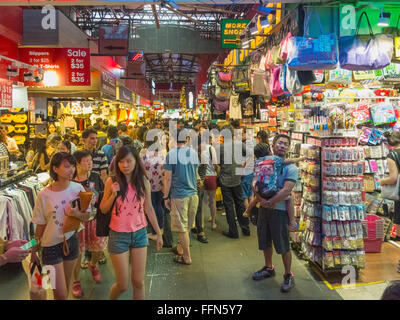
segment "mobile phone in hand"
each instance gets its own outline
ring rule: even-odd
[[[32,240],[26,243],[20,247],[23,250],[27,250],[35,246],[37,243],[36,239],[32,239]]]
[[[77,207],[80,211],[81,209],[81,205],[80,198],[78,198],[76,199],[71,201],[70,204],[72,208],[76,208]]]

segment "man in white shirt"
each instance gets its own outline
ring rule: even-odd
[[[12,138],[8,136],[8,128],[7,126],[3,126],[1,127],[2,133],[6,136],[6,140],[7,148],[8,150],[11,155],[16,155],[20,154],[20,152],[16,143],[15,139]]]

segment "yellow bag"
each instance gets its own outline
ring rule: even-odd
[[[16,132],[14,133],[24,134],[22,133],[27,133],[28,129],[27,125],[23,124],[18,124],[12,129]]]
[[[221,201],[223,201],[221,188],[219,186],[216,191],[215,198],[216,202]]]
[[[25,123],[27,120],[28,119],[27,114],[17,114],[13,116],[13,121],[16,123]]]

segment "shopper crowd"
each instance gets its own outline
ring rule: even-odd
[[[286,162],[276,175],[278,191],[267,200],[256,186],[258,175],[254,173],[258,164],[255,160],[273,156],[284,159],[290,145],[290,137],[283,135],[276,135],[270,147],[268,132],[259,131],[256,141],[233,129],[243,129],[236,122],[217,124],[195,121],[191,124],[180,120],[174,132],[170,131],[169,122],[156,121],[149,124],[106,126],[100,121],[82,132],[81,138],[68,133],[62,137],[52,128],[47,137],[38,137],[33,141],[31,151],[27,156],[28,166],[37,172],[48,171],[52,179],[50,184],[39,193],[34,210],[32,221],[36,226],[35,238],[40,244],[32,248],[33,252],[40,252],[42,264],[55,266],[57,283],[54,293],[54,299],[67,299],[71,287],[72,295],[77,298],[81,297],[85,289],[80,282],[80,270],[87,267],[96,283],[101,282],[102,278],[98,264],[107,262],[104,253],[107,248],[115,274],[115,281],[110,290],[110,299],[117,299],[129,286],[130,274],[135,299],[145,299],[145,273],[148,239],[154,241],[158,251],[163,247],[170,248],[175,254],[174,262],[186,265],[196,264],[196,257],[190,253],[190,236],[196,234],[197,240],[205,244],[209,242],[205,230],[205,220],[210,223],[210,232],[216,232],[217,226],[216,217],[217,211],[216,196],[217,188],[221,188],[223,206],[228,228],[221,233],[228,238],[237,239],[242,235],[246,237],[250,236],[250,215],[257,226],[258,248],[264,252],[265,266],[253,274],[253,280],[261,280],[275,275],[272,259],[272,242],[278,254],[282,254],[285,270],[281,291],[288,292],[294,285],[294,279],[291,269],[291,256],[289,242],[289,225],[292,221],[290,193],[297,179],[297,168]],[[2,246],[8,249],[0,261],[21,261],[30,252],[17,248],[12,243]],[[81,212],[74,202],[80,192],[93,192],[91,204],[86,212]],[[78,231],[63,233],[65,215],[80,219],[82,227]],[[100,235],[99,225],[105,221],[107,232]],[[203,217],[203,205],[209,208],[210,217]],[[257,222],[256,202],[261,207]],[[174,246],[172,232],[177,234],[177,242]],[[238,149],[242,159],[234,154]],[[65,253],[65,242],[69,250]]]

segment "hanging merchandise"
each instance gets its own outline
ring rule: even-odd
[[[288,54],[289,48],[290,38],[291,40],[292,36],[291,32],[288,32],[287,34],[282,40],[280,44],[281,51],[280,52],[280,57],[283,62],[283,63],[287,61]]]
[[[276,48],[275,46],[273,47],[267,51],[265,61],[265,68],[266,70],[270,70],[276,68],[276,64],[274,64],[272,59],[274,51]]]
[[[327,84],[340,84],[347,85],[352,83],[352,72],[348,70],[342,69],[339,66],[337,69],[331,70],[326,71],[326,80]]]
[[[351,112],[354,119],[355,126],[371,122],[370,108],[368,104],[362,103],[356,105],[351,107]]]
[[[92,114],[93,112],[92,104],[91,103],[87,101],[83,101],[82,104],[82,112],[84,115],[87,114]]]
[[[71,105],[71,114],[74,115],[82,114],[82,110],[80,102],[72,102]]]
[[[229,110],[230,101],[228,100],[220,100],[216,98],[214,98],[213,101],[214,106],[216,110],[221,111],[221,112]]]
[[[301,84],[299,79],[298,76],[298,71],[294,70],[289,69],[291,68],[286,68],[286,85],[289,92],[293,95],[295,95],[301,93],[304,89],[303,85]]]
[[[244,116],[253,116],[254,112],[254,105],[253,98],[251,97],[247,97],[245,101],[244,112]]]
[[[271,95],[274,97],[284,94],[284,92],[280,84],[279,78],[281,67],[276,67],[276,68],[272,70],[271,74],[270,83],[270,87]]]
[[[393,51],[393,36],[385,34],[374,35],[367,13],[363,12],[360,17],[357,27],[355,36],[346,36],[340,38],[339,53],[340,67],[344,69],[356,71],[381,69],[389,65],[392,59]],[[369,35],[369,41],[363,41],[358,33],[363,16],[365,16],[367,20],[370,34]]]
[[[288,56],[288,66],[292,69],[297,70],[334,69],[336,68],[338,61],[338,48],[337,37],[335,33],[327,34],[323,34],[321,22],[317,13],[315,10],[311,10],[306,17],[304,24],[304,30],[305,34],[304,37],[294,37],[290,38],[290,42]],[[316,16],[320,29],[320,36],[315,39],[309,37],[309,27],[312,14]]]
[[[389,65],[382,70],[382,73],[385,81],[398,82],[400,82],[400,64],[396,63],[390,63]]]
[[[12,114],[3,114],[2,116],[1,114],[0,121],[3,123],[11,123],[13,121],[14,117]]]
[[[304,86],[312,84],[316,79],[316,78],[313,71],[311,70],[307,71],[297,71],[297,75],[300,83]]]
[[[322,70],[313,70],[314,75],[316,79],[313,83],[316,84],[320,84],[324,83],[325,77],[325,72]]]
[[[284,92],[288,92],[287,83],[286,84],[287,70],[287,65],[285,64],[280,67],[279,82],[281,87]]]
[[[376,126],[389,123],[395,122],[398,120],[397,119],[394,112],[393,105],[389,102],[384,102],[386,103],[381,103],[372,105],[370,109],[374,125]]]
[[[217,81],[217,85],[225,89],[230,88],[232,85],[232,73],[230,72],[218,72]]]
[[[236,92],[245,92],[250,90],[250,83],[249,68],[243,67],[238,67],[234,69],[233,76],[233,85]]]
[[[400,61],[400,28],[399,30],[400,14],[399,16],[396,25],[396,27],[387,27],[382,29],[382,33],[387,34],[391,34],[393,37],[393,52],[392,61],[395,62],[399,63]]]
[[[241,109],[241,105],[239,99],[239,94],[235,93],[232,93],[230,98],[229,111],[229,117],[232,119],[240,119],[242,118]]]
[[[266,73],[260,70],[253,70],[251,76],[251,95],[258,95],[263,96],[269,94],[269,93],[268,89],[266,85],[265,78]]]

